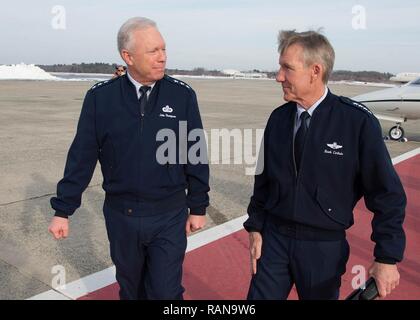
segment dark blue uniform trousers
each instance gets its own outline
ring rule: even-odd
[[[160,214],[145,216],[129,216],[104,204],[104,212],[106,225],[110,246],[111,257],[116,269],[116,278],[120,288],[120,299],[128,299],[132,300],[143,299],[163,299],[178,300],[183,299],[184,289],[181,284],[182,276],[182,266],[186,250],[187,242],[185,227],[188,215],[188,208],[183,208]]]
[[[345,273],[346,265],[349,255],[349,247],[346,239],[328,241],[300,240],[280,232],[278,226],[272,223],[266,223],[262,232],[263,241],[261,257],[257,262],[257,272],[252,278],[248,294],[248,300],[266,299],[271,300],[286,300],[294,283],[295,284],[299,298],[304,300],[323,299],[338,299],[341,282],[341,276]]]

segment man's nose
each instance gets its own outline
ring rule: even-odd
[[[286,81],[285,80],[284,73],[282,70],[283,69],[280,69],[277,74],[276,77],[276,81],[281,83],[282,82]]]
[[[162,50],[159,51],[159,56],[158,58],[159,62],[166,62],[166,51]]]

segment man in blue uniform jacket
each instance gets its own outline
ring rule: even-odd
[[[300,299],[338,299],[341,280],[349,255],[349,248],[344,231],[353,225],[353,210],[359,199],[363,196],[367,207],[373,214],[371,239],[376,243],[373,254],[374,260],[369,272],[376,280],[380,296],[385,297],[398,285],[399,277],[396,263],[402,260],[405,247],[405,236],[402,226],[405,214],[406,196],[383,141],[379,122],[366,107],[347,98],[334,95],[326,87],[334,62],[334,50],[325,36],[313,31],[298,33],[294,31],[282,31],[279,36],[280,69],[275,80],[282,84],[286,103],[273,111],[267,123],[259,165],[263,165],[264,169],[260,175],[256,175],[253,195],[248,208],[249,217],[243,226],[249,233],[253,274],[247,299],[286,299],[294,283]]]
[[[51,199],[51,206],[56,211],[48,230],[58,239],[68,236],[68,218],[81,204],[81,196],[91,180],[98,159],[101,165],[105,194],[104,213],[112,260],[115,264],[121,299],[182,299],[184,289],[181,284],[182,268],[187,242],[187,234],[204,227],[206,208],[209,204],[208,191],[209,170],[205,148],[201,148],[196,154],[204,161],[191,161],[185,157],[193,142],[186,135],[194,130],[204,143],[202,124],[195,93],[188,85],[164,74],[166,61],[165,43],[154,22],[146,18],[132,18],[122,25],[118,34],[118,49],[128,68],[126,75],[96,84],[87,92],[82,109],[75,138],[69,151],[63,179],[58,183],[57,196]],[[185,146],[185,151],[179,150],[178,146]]]

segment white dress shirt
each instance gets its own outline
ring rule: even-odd
[[[309,127],[310,120],[313,114],[313,113],[320,103],[324,100],[328,93],[328,89],[326,85],[325,87],[325,90],[323,96],[318,100],[308,109],[307,110],[297,103],[296,105],[297,107],[296,118],[294,131],[294,135],[296,135],[296,133],[298,130],[301,124],[300,116],[303,112],[307,111],[311,117],[307,119],[307,123]]]
[[[146,86],[138,82],[130,75],[128,71],[127,70],[127,74],[126,72],[128,78],[133,84],[135,86],[138,99],[140,99],[141,96],[140,87],[144,86]],[[156,83],[157,82],[155,82],[150,85],[147,86],[151,87],[151,89],[147,91],[147,98],[149,98],[151,91],[152,93],[153,88]]]

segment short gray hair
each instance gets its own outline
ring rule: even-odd
[[[327,83],[333,69],[335,57],[335,53],[333,48],[327,38],[321,34],[321,30],[315,31],[297,32],[294,30],[284,30],[279,32],[278,39],[278,51],[281,56],[288,47],[295,44],[300,45],[303,49],[303,61],[306,67],[307,67],[314,63],[319,63],[323,65],[325,70],[324,74],[322,75],[322,79],[325,84]]]
[[[124,49],[129,49],[132,44],[132,35],[134,31],[139,30],[145,29],[151,27],[158,28],[154,21],[144,17],[133,17],[126,21],[120,28],[117,37],[118,49],[120,53]]]

